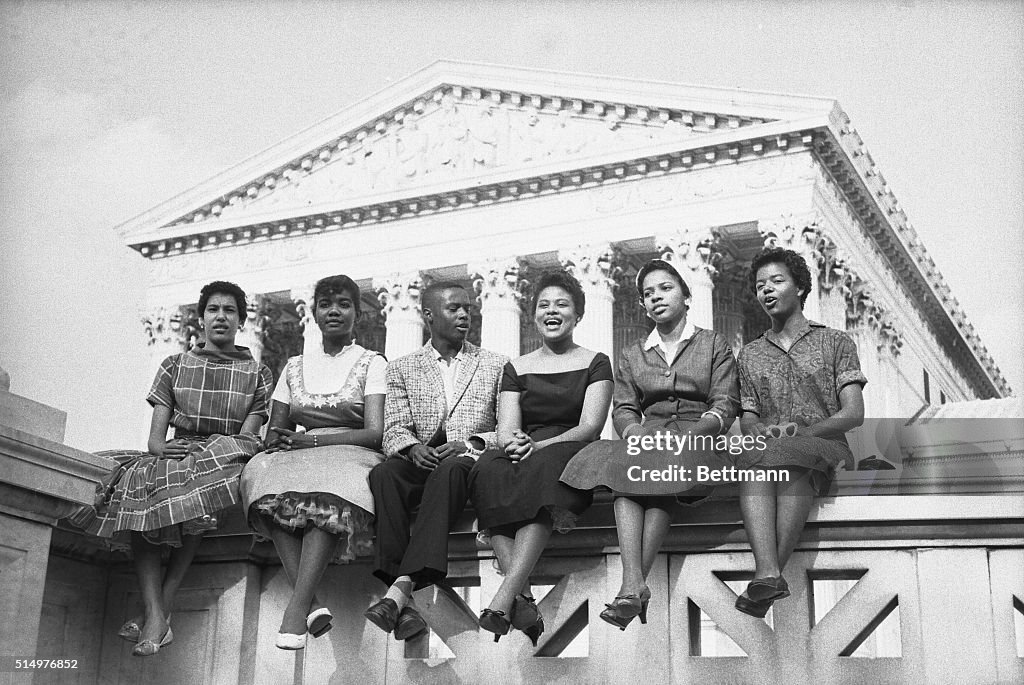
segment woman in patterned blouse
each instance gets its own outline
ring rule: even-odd
[[[774,247],[760,252],[752,261],[751,280],[759,303],[772,320],[772,329],[744,347],[738,358],[741,405],[741,427],[744,435],[763,438],[767,447],[745,452],[736,465],[744,468],[771,469],[780,472],[779,482],[742,482],[740,504],[756,567],[755,578],[736,602],[736,609],[756,617],[763,617],[774,601],[789,596],[788,586],[781,572],[793,551],[806,522],[815,495],[826,493],[836,466],[852,466],[852,455],[844,434],[864,422],[862,387],[867,381],[861,372],[855,345],[847,334],[804,318],[803,305],[813,284],[806,262],[795,252]]]
[[[384,459],[380,451],[383,428],[386,362],[382,356],[359,345],[353,340],[353,327],[360,310],[359,288],[348,276],[335,276],[319,280],[314,289],[312,314],[322,334],[322,346],[289,360],[274,392],[265,452],[248,463],[242,477],[243,502],[251,526],[261,538],[272,538],[293,591],[275,643],[280,649],[302,649],[308,633],[316,638],[331,629],[332,613],[316,599],[315,588],[332,557],[344,562],[369,552],[374,503],[366,478],[370,470]]]
[[[133,655],[150,656],[174,640],[169,621],[174,597],[205,531],[217,528],[216,513],[238,502],[238,481],[244,462],[262,448],[257,432],[266,419],[272,380],[270,369],[256,362],[246,348],[235,346],[235,336],[246,317],[246,294],[234,283],[216,281],[202,288],[198,305],[205,341],[188,351],[164,359],[147,399],[154,406],[147,452],[124,450],[98,453],[116,462],[96,505],[80,509],[69,521],[90,533],[109,539],[113,547],[131,548],[145,609],[144,614],[127,621],[118,633],[123,638],[137,643]],[[170,559],[165,572],[161,567],[162,551],[170,548]],[[174,426],[174,438],[167,440],[167,427]]]

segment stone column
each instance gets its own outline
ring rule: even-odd
[[[614,294],[617,283],[615,279],[621,269],[615,264],[616,254],[610,243],[597,243],[559,252],[559,259],[566,271],[579,281],[586,297],[586,307],[584,317],[576,329],[574,339],[581,346],[607,354],[615,367],[614,352]],[[609,412],[601,437],[607,439],[613,439],[615,435]]]
[[[469,274],[477,276],[473,283],[476,290],[479,294],[482,320],[481,331],[481,347],[506,355],[511,359],[520,355],[520,318],[522,294],[519,261],[514,256],[489,260],[469,267]]]
[[[765,247],[779,247],[792,250],[804,258],[811,275],[811,289],[804,304],[804,314],[809,319],[821,322],[820,285],[821,271],[820,267],[821,259],[817,246],[821,234],[820,221],[815,213],[805,217],[794,217],[790,216],[759,221],[759,230],[765,238]]]
[[[396,274],[374,279],[373,286],[378,292],[378,299],[382,306],[381,312],[385,319],[386,334],[385,347],[385,354],[390,361],[410,353],[422,346],[424,324],[421,313],[420,300],[422,281],[418,272],[402,274]]]
[[[313,299],[315,283],[292,287],[290,293],[303,328],[303,355],[310,354],[322,348],[322,334],[315,321],[313,314],[314,304]]]
[[[616,255],[610,243],[599,243],[561,251],[558,258],[566,271],[579,281],[586,296],[585,315],[576,329],[574,339],[578,344],[593,350],[603,352],[611,358],[614,353],[613,321],[615,281],[619,268],[615,265]]]
[[[264,311],[266,297],[261,294],[247,295],[247,318],[236,337],[236,344],[248,348],[256,362],[261,361],[264,345],[265,318]]]
[[[820,317],[819,322],[839,330],[846,330],[847,321],[846,317],[847,295],[850,279],[854,277],[852,271],[837,254],[836,245],[823,236],[820,243],[821,265],[820,294]]]
[[[713,238],[709,229],[683,228],[673,233],[656,237],[656,247],[662,254],[661,258],[673,265],[686,282],[691,292],[688,320],[698,327],[714,330],[713,298],[714,283],[712,279],[717,273],[716,264],[720,255],[713,249]]]

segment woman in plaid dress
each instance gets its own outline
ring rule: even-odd
[[[113,547],[131,548],[146,613],[125,623],[119,633],[124,639],[137,642],[132,654],[150,656],[173,640],[168,618],[173,599],[205,531],[217,528],[216,512],[239,502],[238,483],[243,464],[262,448],[257,433],[267,417],[273,378],[268,368],[255,361],[247,349],[234,346],[235,337],[246,316],[245,294],[236,284],[216,281],[201,289],[199,308],[206,341],[189,351],[167,357],[161,365],[146,401],[154,407],[147,452],[121,450],[98,453],[116,463],[95,506],[84,508],[70,518],[70,522],[92,534],[109,539]],[[170,560],[165,571],[161,567],[162,550],[170,547]],[[168,426],[174,426],[174,438],[166,440]]]

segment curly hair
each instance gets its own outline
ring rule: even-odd
[[[212,296],[217,294],[230,296],[234,298],[238,310],[239,320],[239,325],[243,324],[247,317],[247,304],[245,292],[235,283],[224,281],[214,281],[204,286],[201,290],[198,306],[198,315],[201,319],[205,308]]]
[[[558,287],[567,292],[571,297],[577,317],[582,318],[585,310],[585,294],[579,282],[566,271],[556,271],[543,274],[535,286],[532,307],[535,311],[541,291],[549,287]]]
[[[360,290],[357,284],[349,277],[345,275],[336,275],[320,279],[315,285],[313,295],[312,309],[315,309],[316,303],[323,297],[330,299],[331,296],[338,294],[346,294],[350,296],[357,316],[361,313]]]
[[[812,288],[811,275],[804,258],[794,251],[782,248],[763,248],[752,260],[749,276],[750,285],[756,291],[757,271],[767,264],[777,263],[786,267],[792,276],[797,287],[803,291],[800,297],[801,310]]]
[[[636,278],[636,286],[640,299],[643,300],[644,294],[643,282],[647,275],[655,271],[664,271],[674,278],[679,284],[685,298],[691,297],[691,292],[687,284],[678,272],[671,264],[664,260],[660,259],[651,259],[643,265],[639,271]]]

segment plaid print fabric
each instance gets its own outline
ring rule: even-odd
[[[151,404],[172,408],[171,426],[198,435],[236,435],[248,415],[255,414],[267,418],[272,387],[272,377],[268,368],[259,364],[255,360],[227,358],[206,354],[201,349],[170,356],[161,365],[146,400]]]
[[[254,414],[264,417],[272,388],[272,375],[268,368],[250,359],[213,358],[188,352],[170,357],[162,364],[149,397],[150,403],[168,406],[173,410],[172,422],[177,432],[186,431],[197,433],[216,427],[233,433],[178,437],[171,441],[189,445],[189,454],[182,459],[160,458],[146,452],[121,450],[97,453],[114,461],[115,466],[101,487],[95,506],[81,508],[68,521],[92,534],[109,539],[114,547],[128,546],[131,531],[142,532],[151,543],[180,546],[182,534],[192,534],[217,527],[215,513],[238,502],[238,479],[244,463],[263,448],[258,436],[251,434],[236,435],[247,416]],[[220,417],[212,416],[213,407],[222,407],[230,413]],[[189,416],[183,409],[190,407],[197,413]]]
[[[455,380],[453,408],[446,407],[443,379],[437,366],[434,349],[429,342],[418,351],[390,362],[387,368],[387,391],[385,403],[385,429],[383,437],[383,451],[388,456],[396,456],[401,450],[418,443],[428,444],[443,429],[448,440],[466,440],[475,435],[483,439],[488,449],[496,446],[496,404],[500,378],[508,358],[465,342],[462,350],[466,358]]]

